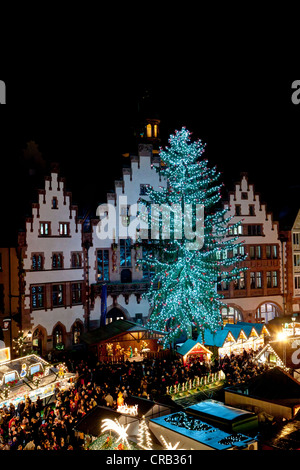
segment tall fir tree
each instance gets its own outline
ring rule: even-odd
[[[237,233],[238,223],[229,225],[231,218],[225,217],[226,210],[220,207],[222,184],[216,184],[220,176],[215,167],[209,168],[208,161],[202,158],[205,145],[199,140],[192,142],[190,132],[184,127],[169,138],[170,146],[160,150],[161,165],[156,169],[167,182],[167,186],[158,190],[148,187],[147,197],[138,201],[144,209],[140,213],[141,220],[148,221],[149,231],[141,232],[137,243],[143,246],[143,257],[138,261],[142,268],[152,274],[150,288],[146,294],[152,310],[148,324],[149,329],[167,332],[163,340],[163,348],[169,347],[185,332],[188,338],[192,336],[193,331],[203,335],[205,329],[215,332],[222,327],[221,307],[226,306],[222,301],[223,296],[218,292],[216,286],[219,281],[228,282],[238,279],[243,268],[238,264],[246,258],[239,252],[243,242],[238,242],[238,237],[230,234]]]

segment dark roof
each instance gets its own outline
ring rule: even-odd
[[[96,406],[89,412],[77,423],[75,427],[75,431],[80,432],[91,435],[97,437],[101,435],[101,430],[102,420],[109,419],[113,420],[116,418],[118,419],[121,415],[121,414],[109,408],[100,406]],[[137,419],[136,417],[127,416],[126,419],[131,422]]]
[[[81,335],[80,339],[84,342],[88,344],[95,344],[104,341],[108,340],[121,334],[123,334],[129,331],[146,331],[147,328],[130,321],[121,319],[112,322],[106,325]]]
[[[279,402],[283,404],[293,404],[300,403],[300,383],[287,373],[278,367],[274,367],[264,373],[252,378],[244,385],[241,384],[226,388],[230,391],[243,392],[247,392],[247,396],[250,396],[274,402]]]
[[[167,404],[158,403],[158,402],[146,399],[146,398],[132,396],[130,397],[126,397],[124,400],[125,403],[130,406],[138,405],[138,417],[140,418],[147,415],[156,405],[160,410],[160,411],[166,411],[171,412],[173,408],[175,409],[176,407],[174,402],[174,406],[171,406]],[[159,410],[156,410],[156,412],[152,414],[154,415],[158,413],[159,413]],[[162,407],[164,409],[162,410],[161,409]]]

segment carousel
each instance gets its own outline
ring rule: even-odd
[[[24,401],[28,398],[32,401],[36,401],[38,397],[46,402],[48,398],[49,402],[58,387],[62,390],[70,388],[75,377],[75,375],[68,372],[66,366],[62,363],[54,367],[49,363],[37,355],[33,354],[11,360],[10,357],[10,348],[2,348],[0,351],[0,407],[7,406],[12,403],[16,407],[20,401]]]

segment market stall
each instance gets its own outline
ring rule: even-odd
[[[182,357],[183,363],[185,365],[196,360],[200,360],[201,362],[205,362],[209,363],[211,359],[212,352],[199,342],[189,339],[181,345],[177,351],[178,355]]]
[[[96,353],[100,361],[104,361],[113,362],[125,360],[133,360],[137,361],[141,360],[149,354],[156,353],[160,350],[160,346],[157,341],[163,337],[164,333],[155,331],[151,331],[147,328],[127,320],[117,320],[90,332],[85,333],[80,337],[81,341],[87,345],[89,349]]]
[[[10,353],[9,348],[0,349],[0,407],[6,406],[12,403],[17,406],[20,401],[24,401],[27,397],[34,401],[39,397],[43,399],[49,398],[54,394],[57,387],[61,389],[66,389],[70,387],[75,375],[68,372],[64,364],[61,364],[55,367],[40,357],[34,354],[12,360],[10,360]]]

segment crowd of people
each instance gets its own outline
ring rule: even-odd
[[[226,381],[228,385],[234,385],[241,384],[245,383],[252,378],[268,370],[268,364],[258,364],[254,359],[254,351],[250,351],[248,352],[244,350],[240,355],[232,354],[229,356],[225,356],[220,362],[220,367],[224,372]]]
[[[245,353],[239,356],[233,355],[224,357],[221,362],[217,360],[209,364],[196,359],[184,366],[180,358],[144,360],[140,362],[131,362],[109,363],[97,362],[92,358],[66,361],[68,369],[75,374],[75,381],[68,390],[61,390],[57,388],[51,404],[44,406],[41,398],[34,402],[28,398],[20,402],[16,408],[13,404],[0,408],[0,450],[75,450],[83,448],[83,440],[73,431],[76,424],[91,410],[97,405],[109,407],[113,410],[117,409],[117,400],[121,393],[125,403],[128,396],[135,396],[160,401],[166,396],[167,388],[207,374],[222,369],[229,384],[239,383],[264,370],[254,362],[251,353]]]

